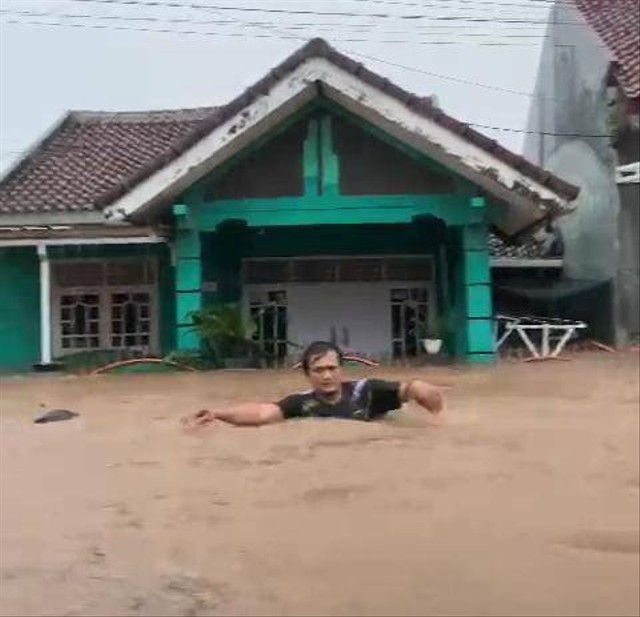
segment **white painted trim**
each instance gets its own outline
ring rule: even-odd
[[[115,245],[138,244],[153,244],[166,243],[168,239],[158,236],[133,237],[103,238],[78,238],[66,239],[62,238],[46,239],[30,239],[0,240],[0,247],[49,246],[80,245]]]
[[[495,268],[553,268],[555,269],[563,267],[563,259],[550,259],[540,258],[536,259],[518,258],[495,258],[491,260],[491,266]]]
[[[72,211],[58,212],[10,213],[0,212],[0,226],[4,227],[23,226],[71,225],[88,224],[104,224],[107,222],[103,212],[91,211],[82,212]]]
[[[616,167],[616,180],[617,184],[640,184],[640,161],[629,164]]]
[[[299,70],[287,77],[285,82],[277,85],[266,95],[260,97],[250,105],[219,126],[172,162],[149,177],[104,210],[106,216],[111,220],[120,221],[143,210],[154,203],[158,199],[174,196],[210,172],[254,141],[259,136],[265,134],[316,97],[317,91],[312,73],[307,77]]]
[[[36,248],[39,259],[40,310],[40,364],[45,365],[50,364],[52,359],[51,348],[51,269],[46,246],[40,245]]]
[[[562,208],[568,208],[568,201],[510,166],[499,159],[433,121],[422,116],[389,94],[385,94],[323,58],[311,58],[273,86],[270,90],[218,127],[172,162],[143,181],[105,210],[106,215],[116,219],[123,218],[139,213],[159,199],[170,197],[208,173],[238,150],[236,144],[240,141],[249,141],[265,132],[265,121],[287,106],[297,108],[315,95],[317,81],[337,92],[340,96],[411,133],[432,150],[439,150],[452,161],[453,157],[476,174],[484,174],[486,169],[492,169],[496,180],[510,191],[517,183],[536,193],[541,199],[554,201]]]

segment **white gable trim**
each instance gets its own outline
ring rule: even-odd
[[[175,196],[248,144],[260,134],[264,133],[317,95],[317,82],[327,86],[328,95],[342,103],[357,107],[415,137],[414,145],[451,166],[453,160],[469,171],[473,181],[513,203],[519,204],[519,210],[528,209],[531,223],[547,214],[545,205],[533,206],[532,202],[512,191],[518,185],[538,195],[540,200],[554,202],[562,210],[570,210],[568,201],[477,146],[411,109],[393,96],[384,93],[323,58],[310,58],[233,117],[218,127],[167,166],[153,174],[105,210],[105,215],[114,221],[141,213],[157,201]],[[485,170],[491,170],[490,178]]]

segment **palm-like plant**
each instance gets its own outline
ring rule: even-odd
[[[237,358],[249,356],[254,346],[253,337],[256,327],[253,321],[246,320],[239,304],[233,303],[211,305],[191,314],[193,329],[208,348],[220,360],[227,358]]]

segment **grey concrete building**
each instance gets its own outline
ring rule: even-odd
[[[530,134],[525,142],[524,157],[555,172],[582,189],[573,212],[558,222],[564,248],[562,277],[567,281],[580,281],[596,290],[593,301],[578,297],[566,308],[571,316],[587,320],[593,337],[623,345],[638,338],[638,226],[637,183],[629,179],[629,166],[640,159],[638,148],[638,116],[640,96],[640,45],[638,32],[640,5],[637,0],[557,0],[552,10],[529,117]],[[621,165],[626,171],[625,181],[618,185],[616,171]]]

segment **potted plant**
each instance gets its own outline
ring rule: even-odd
[[[193,328],[205,345],[209,352],[213,354],[218,362],[226,368],[251,368],[254,364],[254,357],[255,344],[253,340],[256,325],[251,321],[246,320],[239,305],[235,303],[209,305],[199,311],[192,313]]]
[[[444,319],[436,317],[432,319],[428,319],[417,324],[417,334],[420,342],[427,354],[432,355],[437,355],[441,351],[445,334],[446,324]]]

